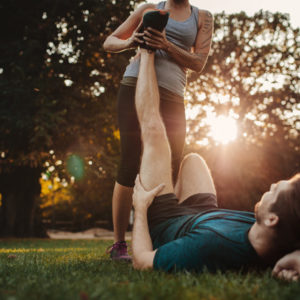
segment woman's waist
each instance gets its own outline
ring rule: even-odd
[[[159,91],[161,99],[161,100],[166,101],[176,102],[179,103],[183,103],[184,99],[184,97],[180,94],[176,93],[169,89],[162,87],[164,86],[159,86]],[[123,77],[122,81],[121,79],[121,84],[125,86],[128,86],[134,88],[136,87],[137,79],[137,77]]]
[[[159,86],[163,87],[183,97],[184,90],[186,83],[186,74],[185,69],[181,67],[177,64],[171,60],[159,57],[155,57],[155,68],[158,82]],[[127,77],[136,78],[138,77],[139,69],[139,59],[138,59],[131,62],[127,67],[124,73],[123,78],[121,82],[122,84],[134,86],[136,83],[132,78],[128,81]]]

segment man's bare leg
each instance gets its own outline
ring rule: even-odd
[[[136,91],[136,108],[141,130],[143,148],[140,171],[140,178],[137,178],[134,190],[133,199],[133,203],[135,210],[135,214],[132,238],[133,260],[133,264],[135,268],[140,269],[152,268],[154,257],[156,252],[153,248],[147,220],[147,204],[151,203],[154,197],[158,195],[174,192],[172,181],[171,162],[171,153],[164,125],[159,112],[160,100],[156,76],[154,66],[154,54],[141,49],[141,58],[139,74]],[[160,185],[164,183],[164,188]]]
[[[175,188],[175,193],[179,200],[179,204],[185,200],[189,197],[196,194],[201,193],[211,193],[216,195],[216,191],[214,185],[213,180],[208,167],[204,159],[200,155],[193,153],[186,155],[181,164],[177,182]]]
[[[139,74],[137,83],[135,104],[141,129],[143,148],[140,171],[140,175],[141,181],[146,190],[149,190],[164,182],[165,188],[158,194],[164,194],[174,192],[172,181],[171,158],[171,152],[164,124],[160,115],[159,107],[160,101],[159,93],[154,64],[154,53],[148,53],[147,50],[141,49],[141,57]]]

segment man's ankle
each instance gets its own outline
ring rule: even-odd
[[[146,56],[150,57],[148,56],[153,56],[154,58],[154,53],[155,53],[154,51],[143,48],[140,48],[141,53],[141,57],[142,56],[148,57]]]

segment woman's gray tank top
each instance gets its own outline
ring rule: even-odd
[[[171,58],[168,55],[164,50],[156,50],[155,57],[155,65],[158,83],[158,85],[182,97],[184,93],[184,89],[186,84],[186,69],[180,66]],[[181,48],[190,52],[191,47],[194,46],[198,30],[198,21],[199,11],[197,7],[191,5],[191,14],[189,18],[183,22],[179,22],[169,18],[166,28],[166,36],[169,41]],[[140,58],[134,58],[127,67],[123,77],[138,77],[139,66]],[[158,3],[157,8],[162,10],[165,6],[165,1]]]

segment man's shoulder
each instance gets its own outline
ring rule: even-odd
[[[234,243],[238,243],[242,244],[244,242],[248,244],[247,233],[252,226],[255,222],[254,214],[250,212],[230,210],[224,209],[214,209],[204,214],[200,214],[195,217],[190,228],[198,234],[200,239],[210,240],[215,237],[214,243],[223,243],[227,244]]]
[[[254,214],[253,212],[245,211],[235,210],[220,208],[213,208],[198,214],[198,217],[201,218],[210,218],[210,219],[214,217],[219,219],[226,218],[234,217],[254,219]]]

